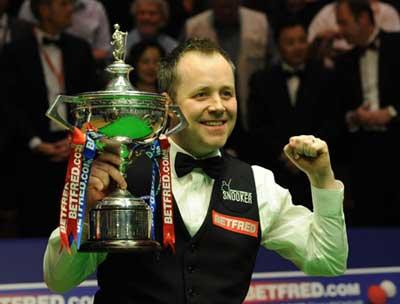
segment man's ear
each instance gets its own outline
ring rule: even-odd
[[[166,104],[170,105],[173,104],[173,101],[169,94],[166,92],[164,92],[160,95],[163,95],[166,99]]]
[[[170,110],[168,113],[168,121],[167,125],[171,128],[177,124],[177,118],[175,113],[174,112]],[[168,93],[165,92],[161,94],[166,98],[166,103],[167,105],[171,105],[174,103],[172,99]]]

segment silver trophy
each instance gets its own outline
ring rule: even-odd
[[[116,23],[112,39],[114,62],[105,69],[110,73],[111,79],[104,91],[89,92],[71,96],[60,95],[50,107],[45,115],[67,129],[72,130],[77,127],[85,132],[88,124],[97,128],[104,137],[100,141],[104,150],[119,154],[121,159],[120,171],[122,175],[126,177],[126,169],[129,164],[150,147],[153,142],[162,134],[167,135],[177,132],[186,127],[186,120],[176,105],[167,104],[164,96],[152,93],[137,91],[131,84],[128,77],[132,67],[124,62],[127,33],[119,31],[119,27]],[[143,200],[132,195],[128,190],[116,189],[115,191],[97,203],[89,212],[89,235],[87,240],[82,243],[79,251],[96,251],[119,252],[160,249],[160,244],[151,237],[152,213],[148,204]],[[74,125],[63,119],[58,112],[58,106],[62,103],[71,104]],[[179,123],[170,130],[167,125],[169,116],[177,116]]]

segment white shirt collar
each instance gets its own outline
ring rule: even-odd
[[[301,65],[295,68],[283,61],[282,61],[281,65],[283,70],[289,72],[294,72],[300,70],[300,71],[304,69],[305,68],[305,64],[301,64]]]

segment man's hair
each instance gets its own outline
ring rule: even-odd
[[[160,91],[168,93],[170,97],[174,100],[177,94],[176,88],[180,80],[177,73],[177,67],[180,60],[186,53],[192,52],[196,52],[207,55],[219,54],[223,56],[231,66],[234,73],[235,68],[233,63],[228,54],[220,47],[212,41],[208,39],[200,38],[192,38],[187,40],[180,44],[165,57],[161,59],[160,66],[158,73],[158,79]]]
[[[281,35],[284,30],[290,28],[296,27],[298,26],[304,29],[304,30],[307,34],[307,29],[298,18],[292,17],[287,17],[278,22],[274,35],[275,42],[278,43]]]
[[[49,5],[51,4],[53,0],[31,0],[30,3],[30,7],[33,14],[36,19],[40,21],[42,18],[40,14],[39,9],[41,5]]]
[[[363,13],[367,13],[372,24],[375,24],[375,19],[373,11],[369,0],[337,0],[337,5],[343,4],[347,4],[352,14],[357,21]]]
[[[137,8],[140,3],[142,3],[146,2],[158,4],[158,5],[160,8],[161,13],[164,17],[164,20],[162,26],[165,26],[169,19],[170,11],[169,4],[164,0],[134,0],[131,5],[131,13],[134,17],[136,14]]]

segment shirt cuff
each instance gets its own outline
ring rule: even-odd
[[[41,138],[40,138],[36,136],[32,138],[31,138],[28,144],[29,148],[32,150],[33,150],[42,143],[42,142]]]
[[[311,186],[312,197],[314,212],[319,215],[328,217],[331,216],[336,216],[342,213],[343,208],[344,192],[344,186],[342,182],[337,180],[340,186],[340,189],[326,189],[318,188]]]
[[[398,116],[398,113],[394,106],[391,105],[387,107],[388,110],[391,117],[393,118]]]

